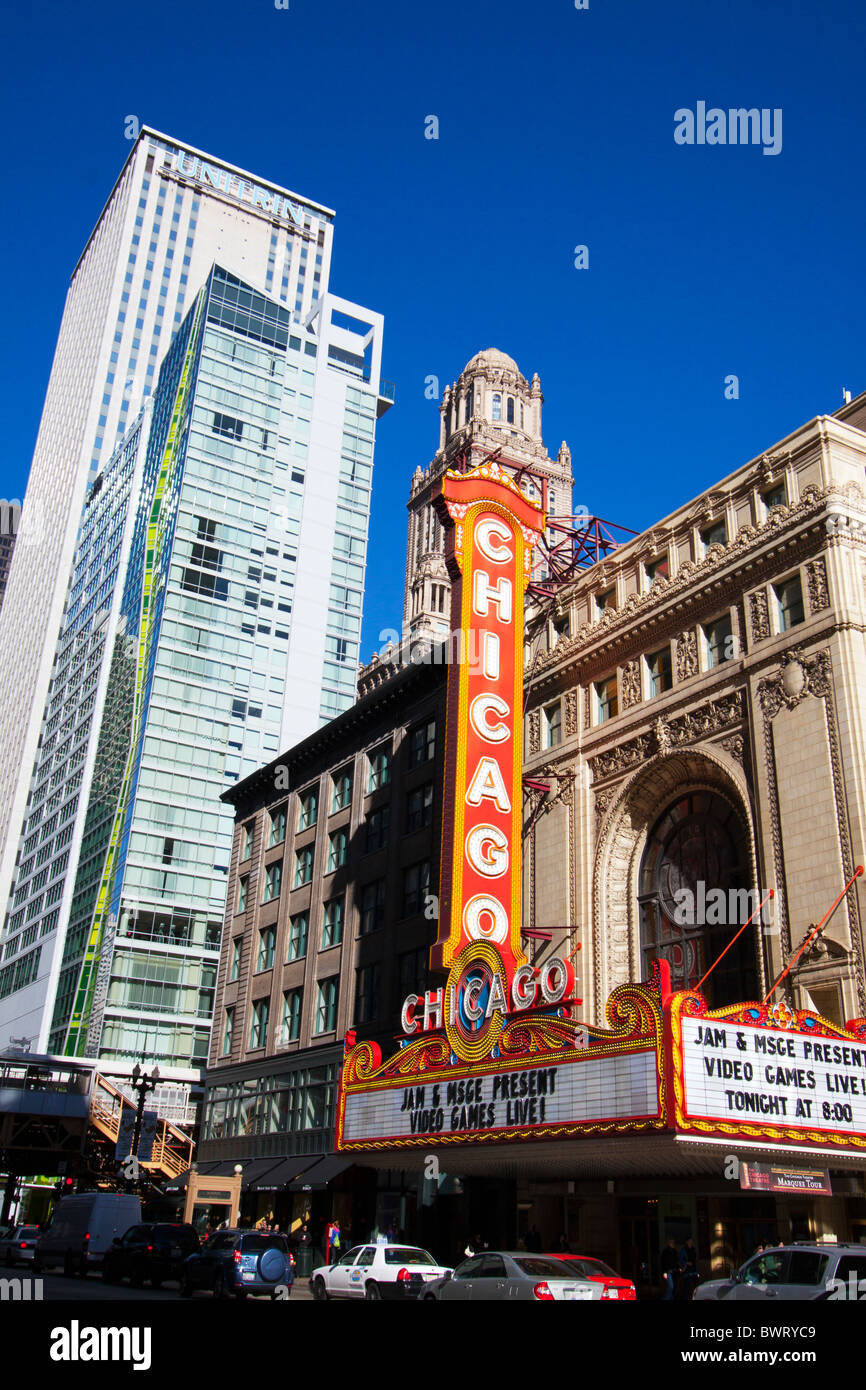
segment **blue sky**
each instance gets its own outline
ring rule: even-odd
[[[425,378],[452,381],[475,351],[495,344],[543,379],[545,441],[553,453],[565,437],[573,450],[576,506],[641,530],[807,420],[866,388],[863,347],[864,103],[862,77],[866,8],[852,0],[682,3],[594,0],[581,12],[571,0],[441,0],[437,5],[399,0],[291,0],[288,11],[261,0],[72,6],[17,7],[4,19],[4,262],[4,496],[23,495],[69,275],[129,149],[122,132],[127,114],[333,207],[337,210],[332,289],[385,314],[384,375],[397,383],[398,403],[379,425],[363,652],[370,655],[381,629],[400,623],[408,482],[416,464],[427,465],[439,438],[436,403],[425,398]],[[782,109],[782,150],[774,157],[754,147],[675,144],[674,111],[706,105]],[[725,400],[725,376],[739,376],[739,400]],[[425,116],[439,117],[439,140],[424,139]],[[573,267],[577,244],[589,247],[589,269]]]

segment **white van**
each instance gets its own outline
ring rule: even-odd
[[[141,1208],[139,1198],[132,1195],[100,1192],[75,1194],[64,1197],[56,1208],[49,1226],[42,1232],[37,1243],[35,1261],[38,1269],[46,1269],[61,1265],[66,1275],[86,1274],[88,1270],[101,1268],[104,1256],[115,1238],[120,1238],[132,1226],[141,1222]]]

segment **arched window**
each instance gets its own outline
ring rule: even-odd
[[[506,414],[507,423],[512,424],[514,423],[515,417],[514,398],[509,396],[507,399]]]
[[[501,421],[501,395],[497,393],[493,395],[492,402],[492,419],[495,421]]]
[[[669,806],[650,832],[641,865],[639,897],[644,978],[648,978],[654,958],[662,957],[670,963],[673,989],[694,988],[757,906],[759,900],[748,889],[748,842],[744,824],[732,805],[720,795],[705,791],[690,793]],[[758,990],[754,935],[760,930],[757,918],[719,963],[701,989],[713,1009],[756,998]]]

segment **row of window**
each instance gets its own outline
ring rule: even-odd
[[[435,720],[414,727],[409,733],[409,770],[414,769],[435,757]],[[407,833],[429,825],[432,819],[433,784],[429,783],[409,794],[407,802]],[[391,750],[381,746],[368,754],[366,795],[370,794],[389,784],[391,771]],[[310,829],[317,824],[319,808],[319,787],[310,787],[298,795],[297,834]],[[352,773],[348,768],[333,774],[331,781],[330,815],[336,814],[351,805]],[[269,813],[268,849],[286,841],[288,809],[285,803]],[[387,841],[387,806],[384,810],[384,838],[382,834],[382,814],[373,812],[367,819],[367,849],[380,848]],[[339,830],[330,836],[328,873],[345,864],[348,841],[347,831]],[[312,877],[312,846],[299,853],[294,887],[302,886]],[[244,827],[241,860],[246,861],[252,855],[254,827],[251,821]],[[278,895],[279,888],[269,893],[266,886],[265,902]]]
[[[379,963],[373,963],[356,969],[354,1025],[371,1023],[378,1016],[381,975]],[[313,1036],[336,1032],[339,995],[339,976],[333,976],[316,982],[316,1002],[313,1023]],[[303,988],[295,988],[283,992],[282,1009],[276,1040],[278,1046],[299,1040],[300,1035],[303,999]],[[248,1050],[257,1050],[267,1046],[270,1011],[270,997],[263,997],[253,1001],[250,1019]],[[221,1054],[225,1056],[231,1053],[235,1030],[236,1006],[226,1008]]]
[[[426,909],[430,888],[431,862],[426,859],[404,868],[401,903],[401,917],[406,918],[417,915]],[[361,886],[358,899],[358,935],[366,935],[383,927],[386,896],[386,880],[381,878]],[[345,899],[343,894],[326,901],[323,906],[323,920],[320,949],[324,950],[341,943],[343,934]],[[299,959],[306,955],[310,912],[305,910],[292,915],[290,919],[287,962]],[[271,925],[260,929],[256,970],[260,971],[273,968],[277,926]],[[237,980],[239,972],[243,937],[234,937],[230,981]]]
[[[737,656],[737,642],[733,634],[730,614],[726,614],[700,627],[700,643],[703,656],[702,670],[712,670]],[[775,617],[774,630],[780,634],[806,621],[800,575],[796,574],[770,586]],[[673,686],[672,650],[669,643],[642,658],[640,699],[650,699],[668,690]],[[601,724],[617,716],[620,708],[617,676],[613,675],[596,683],[593,688],[595,723]],[[546,747],[556,747],[562,740],[562,724],[561,705],[559,701],[543,708],[544,731],[543,740]]]
[[[698,532],[698,553],[696,558],[703,559],[714,545],[726,545],[728,541],[728,529],[724,518],[709,525]],[[669,555],[665,553],[652,558],[643,565],[647,591],[657,579],[667,579],[670,575]],[[765,518],[774,507],[787,504],[787,494],[785,484],[779,483],[760,494]],[[615,586],[595,595],[595,617],[600,618],[604,613],[617,607]],[[558,629],[559,635],[568,635],[563,633]]]

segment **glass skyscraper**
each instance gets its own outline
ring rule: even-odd
[[[154,388],[160,363],[191,302],[216,262],[286,310],[303,325],[328,290],[334,216],[331,209],[144,126],[138,135],[71,276],[20,521],[19,534],[0,611],[0,903],[5,902],[12,881],[66,599],[85,497]]]
[[[0,961],[0,1034],[36,1034],[47,1050],[97,1057],[106,1073],[122,1076],[142,1057],[157,1061],[167,1082],[194,1082],[206,1058],[231,844],[232,816],[218,799],[224,789],[352,704],[357,674],[375,423],[389,402],[380,383],[381,317],[325,292],[303,326],[286,306],[216,265],[183,321],[161,366],[156,392],[89,489],[30,795]]]

